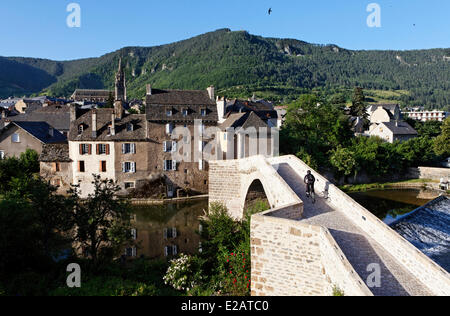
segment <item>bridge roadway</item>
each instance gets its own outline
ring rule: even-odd
[[[304,203],[304,211],[302,221],[313,225],[322,226],[328,228],[330,232],[362,280],[366,282],[372,271],[367,271],[368,264],[377,263],[381,266],[381,287],[377,287],[371,288],[373,294],[377,296],[430,296],[433,294],[418,279],[407,270],[391,255],[378,243],[372,239],[363,231],[359,228],[341,211],[333,209],[326,201],[320,192],[317,192],[317,200],[315,204],[312,204],[311,200],[306,197],[306,188],[303,180],[303,176],[298,174],[290,165],[286,163],[272,165],[277,169],[279,174],[299,197]]]

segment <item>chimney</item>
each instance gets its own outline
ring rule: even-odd
[[[92,136],[93,138],[97,138],[97,112],[96,110],[92,110]]]
[[[214,86],[211,86],[207,88],[208,94],[209,94],[209,98],[214,101],[215,99],[215,90]]]
[[[114,104],[114,110],[116,118],[120,120],[123,118],[123,114],[124,110],[122,101],[121,100],[117,100]]]
[[[216,102],[217,106],[218,116],[219,123],[223,123],[225,120],[226,110],[226,106],[227,102],[225,97],[222,98],[218,98]]]
[[[71,123],[75,121],[77,118],[77,105],[75,104],[70,104],[70,121]]]
[[[115,131],[115,115],[114,111],[113,111],[111,119],[111,136],[114,136],[116,134]]]
[[[147,84],[146,87],[146,94],[148,95],[152,95],[152,88],[151,84]]]
[[[399,125],[399,123],[397,119],[395,122],[395,126],[398,127]]]
[[[49,131],[48,132],[49,136],[53,138],[54,136],[54,128],[50,126],[49,127]]]

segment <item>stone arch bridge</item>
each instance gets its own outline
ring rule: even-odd
[[[259,156],[244,159],[210,162],[209,187],[210,203],[219,202],[226,205],[231,215],[237,219],[242,218],[245,202],[249,189],[256,181],[260,182],[271,207],[269,211],[252,216],[251,231],[252,295],[281,295],[285,296],[312,295],[331,295],[336,287],[348,295],[368,296],[377,295],[387,296],[432,295],[450,295],[450,278],[449,274],[402,237],[318,173],[294,156],[267,158]],[[316,178],[317,203],[313,204],[306,198],[303,178],[307,170],[311,170]]]

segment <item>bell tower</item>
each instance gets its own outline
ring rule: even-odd
[[[115,82],[115,101],[118,101],[127,102],[127,101],[126,80],[124,70],[122,64],[122,58],[120,58],[119,61],[119,66],[118,71],[116,75]]]

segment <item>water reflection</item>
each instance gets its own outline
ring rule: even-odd
[[[135,214],[135,224],[138,247],[133,255],[139,257],[143,256],[151,258],[160,258],[169,257],[180,253],[191,254],[198,253],[200,240],[198,233],[200,223],[199,216],[203,215],[203,210],[207,209],[208,205],[208,200],[199,200],[190,202],[163,205],[137,206],[133,207]]]
[[[352,198],[371,212],[380,219],[388,223],[400,216],[404,215],[413,211],[419,207],[424,205],[438,196],[438,194],[429,191],[414,189],[397,189],[393,190],[372,190],[364,192],[349,193]]]

